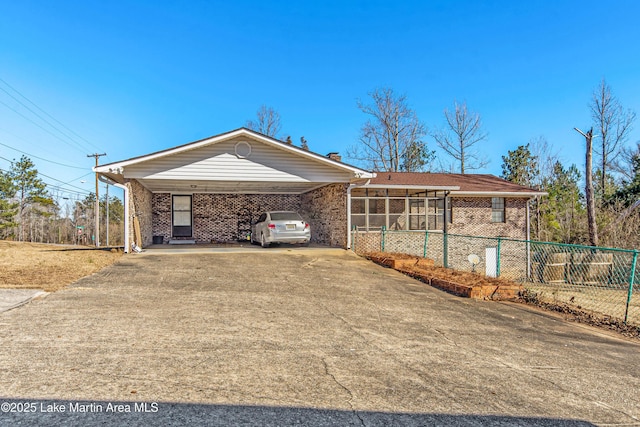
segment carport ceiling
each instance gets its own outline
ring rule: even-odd
[[[328,182],[310,182],[306,181],[294,182],[284,182],[271,181],[267,182],[247,181],[225,181],[203,180],[185,180],[179,181],[173,180],[151,179],[138,179],[138,181],[150,191],[158,193],[164,192],[177,193],[181,192],[186,193],[215,193],[228,194],[232,193],[243,194],[301,194],[326,185],[331,184]]]

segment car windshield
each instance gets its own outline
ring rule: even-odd
[[[298,213],[294,212],[274,212],[270,214],[271,220],[275,221],[282,220],[292,220],[301,221],[302,219],[300,215]]]

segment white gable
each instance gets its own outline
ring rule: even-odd
[[[238,181],[260,181],[314,182],[323,181],[349,182],[351,174],[313,160],[302,158],[291,153],[247,138],[239,138],[218,143],[176,154],[124,167],[125,178],[160,179],[188,179]]]
[[[97,171],[112,174],[116,171],[125,179],[136,179],[153,192],[182,191],[202,192],[299,193],[331,183],[348,183],[361,177],[367,178],[367,172],[348,165],[332,161],[316,154],[301,150],[243,129],[231,133],[142,157],[99,167]]]

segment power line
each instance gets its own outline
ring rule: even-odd
[[[4,80],[0,77],[0,82],[4,83],[4,84],[21,97],[27,101],[37,109],[71,133],[85,142],[94,148],[98,148],[92,143],[65,125],[43,109],[36,104],[27,97]],[[71,140],[73,139],[56,127],[43,118],[38,114],[32,110],[27,106],[4,89],[0,87],[0,91],[1,90],[18,102],[26,108],[59,132],[64,135]]]
[[[0,104],[2,104],[22,117],[38,127],[48,133],[62,142],[68,145],[81,152],[82,152],[80,145],[74,141],[73,141],[78,147],[71,144],[59,136],[53,133],[49,130],[45,128],[28,117],[18,111],[4,102],[0,100]]]
[[[79,187],[69,184],[72,182],[84,177],[92,174],[94,172],[90,172],[84,175],[74,179],[66,183],[62,181],[44,174],[39,172],[38,173],[38,174],[47,178],[52,179],[55,181],[63,183],[60,185],[66,185],[70,187],[78,189],[84,192],[90,193],[91,192]]]
[[[92,194],[91,192],[86,190],[80,191],[76,191],[72,190],[56,185],[47,182],[43,180],[44,183],[46,184],[47,188],[51,188],[68,194],[72,194],[86,196]],[[0,171],[3,171],[1,168]],[[74,188],[78,188],[80,187],[76,187]]]
[[[70,187],[75,188],[82,191],[83,192],[87,192],[85,193],[90,194],[90,192],[85,189],[72,185],[69,183],[75,181],[84,177],[92,174],[94,172],[89,172],[83,175],[68,182],[65,182],[60,180],[56,178],[51,177],[38,171],[37,170],[37,174],[47,178],[61,183],[61,185],[66,185]],[[13,161],[4,157],[0,156],[0,159],[2,159],[9,162],[9,163],[13,165]]]
[[[0,142],[0,145],[29,156],[37,159],[41,160],[58,165],[66,167],[85,170],[89,168],[86,167],[80,167],[76,166],[68,165],[50,160],[31,154],[15,148]]]
[[[22,102],[17,98],[0,86],[0,90],[4,92],[21,105],[41,120],[47,124],[52,128],[61,134],[70,141],[76,144],[80,147],[82,146],[78,143],[71,138],[67,134],[63,132],[40,115]],[[12,111],[17,112],[16,109]]]
[[[88,196],[93,193],[87,191],[85,192],[76,191],[67,189],[47,182],[45,182],[48,188],[59,191],[62,193],[80,195],[84,196]]]
[[[0,133],[5,133],[27,144],[26,145],[16,142],[19,146],[23,147],[27,147],[31,150],[37,149],[43,153],[42,155],[46,155],[51,158],[56,158],[63,153],[66,157],[69,157],[68,153],[60,150],[57,143],[51,145],[46,139],[45,142],[49,145],[46,147],[37,146],[36,143],[35,138],[31,138],[27,139],[1,126],[0,127]],[[14,140],[3,136],[2,138],[9,142],[14,143]],[[38,138],[39,141],[42,138]]]

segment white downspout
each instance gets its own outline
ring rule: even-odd
[[[347,225],[347,250],[351,250],[351,190],[357,185],[355,184],[349,184],[348,188],[347,189]]]
[[[115,187],[123,189],[124,195],[123,194],[124,212],[124,253],[129,253],[130,249],[129,238],[129,221],[130,223],[129,214],[129,188],[125,185],[117,183],[113,183]]]
[[[129,238],[129,189],[126,185],[120,184],[106,177],[99,175],[100,181],[113,185],[118,188],[122,189],[124,193],[123,197],[124,211],[124,253],[129,253],[130,249]]]

